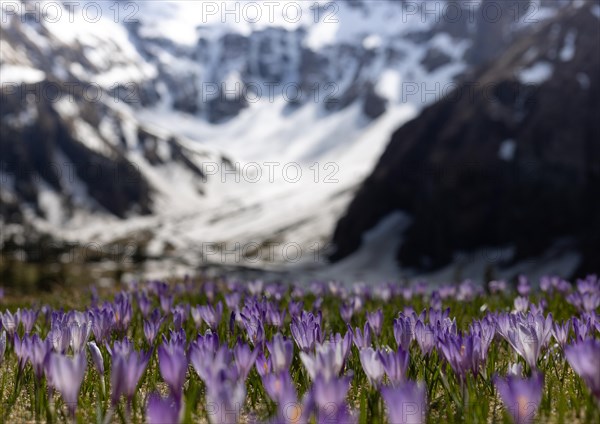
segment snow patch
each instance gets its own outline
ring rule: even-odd
[[[47,220],[51,225],[60,226],[64,219],[62,201],[59,195],[44,184],[39,185],[38,202],[41,208],[44,212]]]
[[[16,115],[10,114],[6,116],[6,124],[14,128],[22,128],[31,125],[35,122],[38,117],[38,113],[36,105],[34,101],[27,100],[25,104],[25,108]]]
[[[69,97],[65,97],[60,99],[56,102],[54,107],[61,117],[66,118],[74,118],[78,115],[80,111],[76,103]]]
[[[590,77],[586,74],[582,72],[581,72],[576,75],[576,78],[582,89],[586,90],[589,89],[589,88],[591,84]]]
[[[410,218],[405,213],[397,211],[392,213],[385,217],[372,229],[364,234],[362,244],[358,251],[338,262],[330,265],[315,274],[319,278],[340,280],[346,283],[361,282],[379,282],[400,277],[401,271],[396,258],[397,250],[401,243],[401,237],[391,237],[390,234],[399,235],[410,225]]]
[[[553,67],[550,63],[546,62],[539,62],[528,68],[521,70],[518,76],[519,80],[524,84],[533,85],[538,85],[543,83],[549,79],[553,74]]]
[[[382,42],[382,40],[380,36],[373,34],[364,38],[363,43],[362,43],[364,48],[368,50],[376,49],[377,48],[381,46]]]
[[[76,117],[73,122],[73,125],[77,139],[83,144],[92,150],[93,150],[108,157],[110,155],[111,151],[109,147],[106,143],[99,135],[95,128],[94,128],[85,121]]]
[[[4,85],[7,84],[31,84],[39,82],[45,79],[46,75],[43,71],[26,66],[20,65],[12,65],[3,63],[0,72],[0,84]]]
[[[511,139],[508,139],[501,142],[498,154],[501,159],[507,161],[513,161],[516,150],[516,145],[515,141]]]
[[[380,78],[375,87],[375,91],[380,97],[386,98],[395,103],[400,101],[401,93],[401,87],[402,79],[400,75],[396,70],[386,69],[382,74]]]
[[[575,43],[577,35],[577,30],[570,30],[565,37],[563,46],[559,54],[560,59],[564,62],[570,61],[574,58],[576,49],[575,47]]]

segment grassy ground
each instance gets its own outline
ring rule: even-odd
[[[460,380],[437,349],[424,356],[414,339],[410,346],[410,360],[407,375],[408,380],[423,381],[427,390],[427,423],[463,423],[512,422],[493,382],[493,375],[505,376],[512,363],[524,364],[524,377],[532,371],[501,336],[496,333],[485,360],[476,375],[468,374],[465,381]],[[110,406],[110,356],[105,345],[98,342],[106,365],[105,375],[98,375],[88,354],[88,368],[79,396],[76,418],[78,423],[107,422],[143,422],[149,393],[167,394],[169,390],[161,377],[156,350],[161,338],[150,347],[143,334],[143,316],[132,295],[133,316],[126,332],[113,331],[111,337],[113,341],[126,335],[132,339],[138,349],[154,349],[153,355],[139,385],[130,412],[122,399],[115,409]],[[381,309],[383,313],[383,327],[381,335],[373,338],[372,347],[384,350],[397,348],[393,330],[393,320],[408,307],[417,312],[430,307],[433,298],[428,294],[412,293],[411,299],[399,291],[388,298],[375,291],[353,295],[351,290],[330,290],[324,285],[322,294],[312,288],[299,293],[290,288],[282,291],[280,298],[267,289],[267,299],[281,309],[288,307],[290,300],[303,302],[304,309],[322,312],[322,332],[327,335],[337,333],[346,334],[347,326],[340,314],[340,305],[357,296],[363,304],[354,314],[351,320],[352,327],[363,327],[367,313]],[[543,349],[536,366],[545,378],[542,400],[535,415],[535,423],[599,423],[600,419],[598,403],[566,361],[561,348],[553,338]],[[29,364],[20,372],[17,365],[18,360],[9,337],[4,361],[0,366],[0,419],[5,423],[71,421],[60,395],[47,390],[45,381],[36,379]],[[358,347],[353,346],[342,370],[342,375],[352,375],[352,382],[346,399],[354,420],[366,423],[387,422],[386,406],[378,389],[370,384],[361,364]],[[471,323],[491,312],[509,312],[513,310],[516,293],[509,291],[493,294],[483,291],[459,300],[460,296],[451,295],[442,300],[442,308],[450,308],[450,318],[455,320],[458,329],[467,332]],[[89,290],[63,288],[43,295],[11,296],[9,292],[0,302],[0,311],[16,311],[19,307],[86,310],[91,300]],[[257,370],[253,368],[246,381],[247,397],[238,420],[263,422],[274,419],[278,406],[269,399]],[[184,422],[206,422],[213,418],[207,409],[205,397],[206,386],[190,365],[184,387],[184,404],[180,415]],[[208,285],[187,283],[176,290],[171,286],[175,305],[189,305],[225,303],[224,294],[230,291],[225,284]],[[548,303],[543,314],[552,313],[554,320],[559,322],[581,315],[577,308],[567,301],[567,296],[562,292],[545,293],[537,291],[528,296],[530,304]],[[290,373],[300,400],[311,390],[311,380],[300,359],[298,346],[294,345],[294,351]],[[230,311],[225,305],[223,316],[216,330],[222,342],[232,348],[238,339],[249,340],[242,325],[230,326]],[[198,328],[190,317],[182,324],[189,342],[208,329],[205,324]],[[278,332],[290,337],[290,313],[281,329],[265,324],[266,340]],[[36,321],[34,332],[44,338],[50,329],[49,322],[41,312]],[[168,334],[173,327],[171,313],[164,313],[166,317],[159,334]],[[242,294],[240,309],[251,296],[244,288],[234,288]],[[100,292],[101,301],[111,300],[113,292]],[[160,308],[158,296],[151,296],[153,307]],[[593,329],[590,337],[599,339],[600,333]],[[19,327],[18,334],[23,335],[23,329]],[[380,384],[389,384],[385,379]]]

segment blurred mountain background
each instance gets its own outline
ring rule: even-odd
[[[441,281],[469,278],[477,280],[555,273],[568,278],[598,271],[600,264],[600,114],[598,78],[600,63],[600,5],[594,0],[445,1],[354,1],[282,2],[269,8],[264,2],[81,2],[76,8],[57,1],[3,1],[0,35],[0,164],[1,276],[3,285],[49,287],[58,283],[95,280],[107,283],[133,277],[160,277],[207,271],[264,278],[327,279],[374,281],[419,278]]]

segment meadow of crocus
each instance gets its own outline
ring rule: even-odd
[[[197,422],[224,423],[244,422],[293,423],[439,423],[513,422],[520,423],[600,423],[600,279],[594,276],[571,282],[550,276],[531,283],[523,276],[514,284],[494,280],[483,287],[468,281],[429,289],[426,284],[345,285],[331,282],[296,285],[222,280],[136,283],[118,290],[62,291],[33,298],[0,295],[0,422],[158,423]]]

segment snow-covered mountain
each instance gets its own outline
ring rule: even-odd
[[[479,69],[471,83],[460,85],[454,94],[426,108],[420,115],[397,130],[379,161],[338,224],[334,238],[336,259],[343,258],[359,248],[364,236],[390,215],[401,211],[413,218],[410,227],[392,228],[386,237],[397,240],[394,254],[403,267],[443,274],[448,279],[475,274],[473,267],[490,278],[542,271],[581,276],[597,271],[600,261],[600,90],[597,76],[600,72],[600,7],[592,2],[563,10],[532,34],[520,38],[498,58]],[[466,260],[457,257],[458,251],[467,256]]]
[[[189,266],[211,262],[253,266],[309,266],[323,261],[323,250],[359,183],[368,175],[396,128],[413,118],[483,64],[502,53],[519,34],[532,31],[564,7],[574,7],[570,1],[460,2],[396,1],[284,2],[204,2],[196,1],[82,2],[76,8],[59,2],[2,2],[0,77],[2,85],[1,136],[3,240],[21,238],[37,231],[74,242],[108,243],[144,233],[145,256],[177,258]],[[496,19],[489,16],[496,8],[501,12]],[[299,260],[290,250],[301,251]]]

